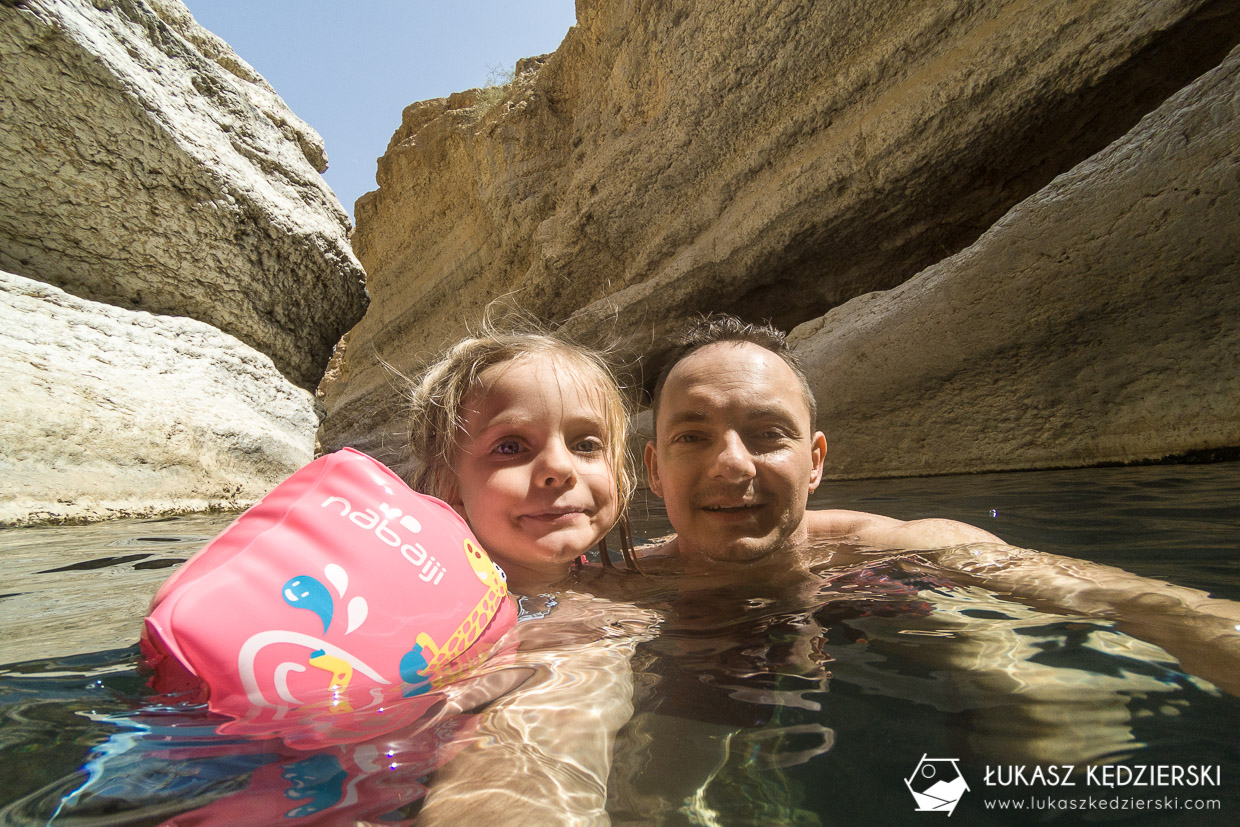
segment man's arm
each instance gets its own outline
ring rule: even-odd
[[[808,533],[810,541],[843,540],[880,549],[935,549],[981,542],[990,543],[1003,543],[995,535],[968,524],[948,519],[924,519],[905,521],[869,513],[836,509],[832,510],[810,511],[806,513]]]
[[[989,544],[948,549],[926,557],[954,576],[963,575],[979,586],[1040,606],[1113,620],[1122,632],[1158,645],[1177,658],[1186,671],[1204,678],[1232,694],[1240,697],[1240,603],[1214,598],[1204,592],[1137,575],[1115,567],[1010,546]]]
[[[1006,545],[991,533],[961,522],[939,519],[905,521],[857,511],[829,510],[808,513],[810,540],[847,540],[880,549],[944,550],[928,558],[952,575],[964,575],[975,584],[1040,606],[1114,620],[1121,631],[1160,646],[1178,659],[1185,670],[1206,679],[1232,694],[1240,697],[1240,603],[1216,599],[1203,592],[1144,577],[1117,568]]]

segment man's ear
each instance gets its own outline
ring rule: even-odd
[[[824,463],[827,450],[827,444],[824,433],[820,431],[814,434],[811,441],[811,447],[812,465],[808,490],[812,493],[822,481]]]
[[[647,442],[644,451],[644,461],[646,468],[649,487],[653,493],[661,499],[663,498],[663,490],[661,480],[658,473],[657,458],[655,443],[653,440]]]

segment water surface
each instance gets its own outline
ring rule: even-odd
[[[925,557],[873,558],[859,564],[824,566],[774,582],[708,582],[667,572],[643,578],[621,573],[583,575],[569,593],[526,601],[527,624],[553,619],[573,608],[572,629],[597,643],[572,642],[495,666],[538,688],[546,721],[565,721],[605,695],[633,697],[633,712],[617,735],[606,806],[613,823],[740,824],[927,823],[946,815],[918,813],[905,782],[927,758],[955,760],[969,786],[952,817],[967,824],[1056,823],[1233,824],[1240,815],[1240,701],[1185,669],[1162,648],[1121,632],[1114,619],[1051,611],[953,580]],[[136,633],[149,596],[176,565],[227,524],[227,516],[0,531],[7,580],[0,592],[0,766],[0,824],[157,824],[179,812],[198,823],[232,823],[243,812],[263,823],[339,823],[343,817],[395,822],[415,817],[438,767],[475,736],[478,710],[416,724],[366,743],[308,752],[216,735],[213,720],[197,707],[152,704],[136,667]],[[1240,601],[1240,466],[1235,463],[830,483],[815,494],[813,504],[872,511],[906,519],[944,515],[979,525],[1017,545],[1088,559]],[[1087,766],[1184,765],[1218,767],[1222,786],[1116,788],[1088,785]],[[985,783],[999,768],[1073,765],[1072,786]],[[1066,804],[1093,798],[1163,809],[995,811],[999,800]],[[656,501],[642,506],[638,537],[656,537],[668,529]],[[500,777],[517,787],[539,768],[517,760]],[[602,590],[627,597],[627,607],[581,596]],[[594,681],[580,665],[582,651],[598,656]],[[1217,809],[1189,812],[1184,805],[1217,800]]]

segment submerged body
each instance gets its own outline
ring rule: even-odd
[[[939,567],[934,552],[897,554],[841,547],[831,563],[763,587],[736,576],[687,572],[673,560],[645,559],[657,579],[681,581],[674,596],[665,594],[665,618],[659,637],[639,647],[637,684],[654,688],[636,703],[634,719],[620,732],[609,810],[622,820],[644,816],[648,824],[734,817],[785,824],[839,817],[897,820],[913,806],[899,784],[923,755],[958,757],[974,792],[964,805],[979,817],[987,767],[1068,765],[1078,780],[1096,763],[1225,763],[1230,740],[1202,718],[1184,719],[1191,707],[1226,717],[1240,702],[1188,673],[1165,650],[1125,634],[1121,622],[1033,608],[985,589],[960,583],[954,570]],[[1236,797],[1218,788],[1198,792]]]

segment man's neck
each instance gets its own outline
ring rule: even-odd
[[[679,556],[689,568],[699,570],[719,570],[760,572],[769,568],[781,572],[808,568],[813,562],[810,558],[807,538],[803,522],[801,529],[776,547],[750,559],[733,560],[724,555],[716,556],[711,554],[712,549],[694,547],[677,537],[661,547],[658,553]]]

